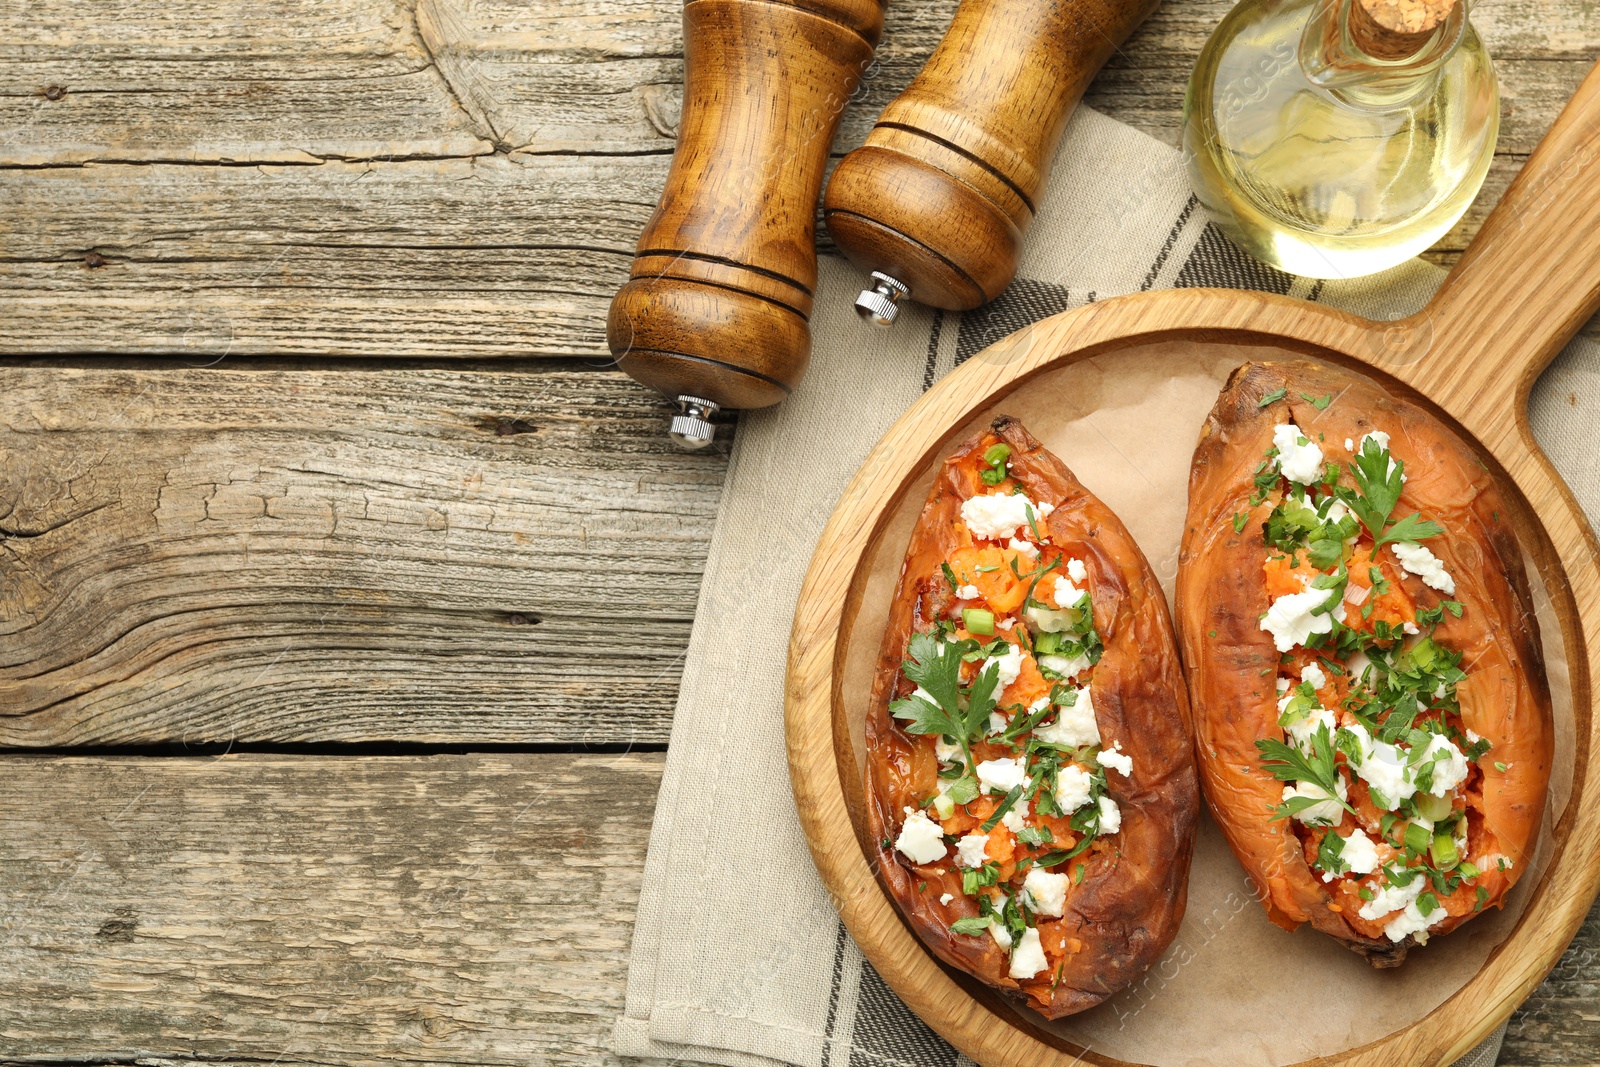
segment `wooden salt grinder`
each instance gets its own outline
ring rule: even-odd
[[[863,146],[847,155],[832,175],[824,199],[824,222],[836,243],[875,283],[857,299],[857,312],[883,326],[893,322],[901,296],[952,311],[970,309],[996,297],[1009,283],[1017,270],[1024,232],[1034,216],[1054,152],[1072,110],[1104,62],[1160,0],[963,0],[947,33],[913,83],[887,107]]]
[[[685,90],[677,146],[658,208],[640,237],[630,277],[611,303],[607,326],[608,344],[624,372],[678,401],[681,413],[672,423],[672,437],[688,447],[702,447],[713,438],[708,418],[720,408],[760,408],[779,402],[802,377],[810,353],[809,319],[816,280],[815,213],[827,155],[841,112],[865,71],[882,29],[883,0],[689,0],[684,7]]]

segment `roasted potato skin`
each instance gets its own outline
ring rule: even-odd
[[[1270,605],[1261,572],[1267,549],[1261,527],[1273,503],[1251,506],[1252,477],[1287,409],[1296,424],[1334,447],[1377,430],[1389,433],[1408,475],[1395,514],[1418,511],[1444,525],[1445,533],[1426,542],[1456,579],[1455,599],[1467,607],[1461,619],[1446,615],[1434,635],[1440,643],[1461,653],[1469,678],[1458,687],[1463,725],[1490,741],[1505,772],[1483,767],[1483,826],[1514,865],[1507,872],[1486,872],[1479,882],[1489,892],[1488,906],[1497,906],[1530,863],[1542,819],[1553,754],[1551,707],[1528,582],[1511,524],[1514,514],[1494,477],[1462,438],[1431,413],[1365,378],[1311,360],[1247,364],[1234,371],[1202,430],[1192,467],[1177,590],[1177,617],[1194,712],[1198,764],[1206,798],[1233,851],[1248,872],[1272,921],[1291,931],[1307,921],[1381,967],[1398,965],[1417,941],[1366,937],[1353,928],[1306,860],[1290,820],[1268,821],[1283,788],[1263,767],[1256,741],[1285,738],[1278,721],[1275,686],[1279,653],[1258,621]],[[1403,575],[1404,590],[1421,606],[1442,599],[1412,574]],[[1471,917],[1455,914],[1429,931],[1430,937],[1446,933]],[[1332,395],[1332,403],[1320,411],[1307,399]],[[1238,533],[1231,519],[1240,511],[1250,516]]]
[[[908,922],[938,958],[1025,1002],[1047,1018],[1058,1018],[1093,1007],[1132,982],[1160,957],[1178,930],[1184,910],[1199,802],[1186,693],[1165,596],[1142,553],[1119,519],[1014,419],[1003,416],[947,457],[912,535],[881,651],[866,723],[865,811],[880,878]],[[1118,776],[1110,791],[1123,813],[1118,849],[1089,866],[1081,884],[1070,890],[1064,918],[1083,947],[1067,958],[1060,982],[1011,979],[1007,954],[989,936],[955,935],[951,923],[978,910],[961,892],[961,875],[952,862],[915,866],[890,843],[903,808],[921,804],[913,784],[917,761],[931,759],[923,739],[906,733],[888,712],[913,632],[926,631],[951,602],[947,582],[934,578],[952,546],[949,531],[964,498],[985,491],[977,476],[985,443],[996,438],[1012,447],[1011,472],[1033,499],[1060,502],[1045,522],[1052,543],[1082,555],[1088,568],[1097,627],[1106,647],[1089,683],[1104,744],[1116,743],[1133,759],[1132,779]],[[949,906],[939,903],[944,893],[954,894]]]

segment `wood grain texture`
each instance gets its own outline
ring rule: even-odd
[[[309,1064],[619,1064],[609,1051],[609,1030],[622,1005],[628,940],[662,757],[529,755],[386,759],[237,756],[221,759],[62,758],[5,757],[0,782],[0,892],[8,902],[0,947],[8,994],[0,1019],[0,1064],[108,1063]],[[1511,1023],[1502,1067],[1590,1064],[1600,1028],[1590,1008],[1600,950],[1600,909],[1596,909],[1556,970]]]
[[[226,1061],[370,1065],[400,1062],[487,1065],[611,1063],[608,1032],[621,1007],[628,947],[662,756],[525,754],[384,759],[241,756],[187,759],[9,757],[0,762],[0,890],[7,902],[0,954],[8,994],[0,1016],[0,1062]]]
[[[1516,524],[1551,596],[1571,677],[1576,761],[1570,802],[1553,831],[1553,858],[1511,936],[1470,980],[1428,1015],[1374,1042],[1322,1056],[1315,1063],[1371,1067],[1399,1063],[1448,1065],[1472,1048],[1540,984],[1579,929],[1600,885],[1600,717],[1595,716],[1593,679],[1600,676],[1600,548],[1580,507],[1535,444],[1526,416],[1527,387],[1581,323],[1600,307],[1600,198],[1593,196],[1600,150],[1600,66],[1595,66],[1434,301],[1395,330],[1323,306],[1260,293],[1222,290],[1170,290],[1119,297],[1054,316],[999,342],[937,383],[887,431],[848,485],[818,543],[797,604],[786,686],[786,739],[798,810],[818,870],[862,952],[908,1005],[963,1052],[988,1066],[1119,1062],[1013,1023],[958,984],[917,943],[895,911],[859,847],[851,728],[837,675],[862,597],[868,558],[912,481],[942,454],[952,435],[1016,384],[1047,368],[1154,341],[1186,338],[1272,346],[1376,367],[1442,408],[1500,468],[1518,512]]]
[[[681,5],[674,0],[544,0],[532,6],[507,0],[446,0],[213,5],[202,0],[129,0],[110,9],[47,0],[0,10],[0,199],[18,208],[0,215],[0,315],[10,352],[231,353],[461,356],[602,355],[604,314],[664,182],[682,100]],[[1500,69],[1504,111],[1499,155],[1475,207],[1431,256],[1451,263],[1600,49],[1600,26],[1576,0],[1504,0],[1473,13]],[[1227,0],[1163,6],[1111,59],[1084,101],[1176,145],[1184,77]],[[945,30],[956,2],[889,5],[885,38],[834,143],[835,155],[861,144],[881,109],[909,84]],[[96,270],[83,265],[91,253],[108,261]]]
[[[214,368],[88,369],[0,366],[0,742],[20,746],[222,741],[664,742],[725,466],[722,455],[684,455],[663,438],[664,404],[621,374],[554,364],[527,371],[249,369],[230,364]]]

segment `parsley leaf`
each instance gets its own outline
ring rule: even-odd
[[[903,674],[932,696],[952,724],[951,729],[937,731],[955,737],[965,737],[966,731],[953,726],[959,721],[959,675],[961,655],[955,643],[940,642],[931,633],[917,633],[912,635],[909,645],[910,659],[902,664]],[[927,730],[914,732],[935,732]]]
[[[1342,857],[1345,841],[1335,830],[1330,829],[1322,836],[1314,866],[1323,872],[1338,875],[1350,870],[1350,866]]]
[[[975,936],[984,934],[988,930],[992,920],[986,916],[969,916],[957,920],[950,925],[951,932],[958,934]]]
[[[1276,402],[1285,398],[1287,394],[1287,389],[1281,387],[1263,396],[1258,405],[1258,409],[1267,407]]]
[[[1325,410],[1331,403],[1333,399],[1333,394],[1329,393],[1321,397],[1314,397],[1304,392],[1299,395],[1319,411]]]
[[[1329,799],[1355,814],[1349,804],[1338,799],[1337,788],[1339,773],[1335,759],[1336,749],[1327,724],[1323,722],[1310,737],[1310,752],[1303,752],[1279,740],[1270,738],[1256,741],[1256,746],[1262,755],[1264,768],[1278,780],[1286,782],[1310,782],[1320,787]],[[1292,799],[1285,807],[1293,807],[1295,803]],[[1299,806],[1303,811],[1308,805]]]
[[[1381,536],[1377,536],[1374,544],[1375,548],[1386,543],[1401,542],[1415,542],[1442,534],[1444,528],[1439,524],[1430,520],[1424,520],[1419,513],[1413,513],[1390,526]]]
[[[1384,526],[1399,499],[1402,489],[1403,463],[1391,457],[1389,450],[1369,436],[1363,440],[1361,452],[1352,459],[1351,472],[1359,491],[1347,502],[1375,539],[1380,537]]]

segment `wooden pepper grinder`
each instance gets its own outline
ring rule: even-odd
[[[639,240],[630,278],[611,303],[607,327],[609,346],[624,372],[678,401],[681,413],[672,423],[672,437],[687,447],[702,447],[713,439],[709,417],[721,408],[760,408],[779,402],[799,382],[809,358],[809,320],[816,280],[815,215],[827,154],[843,108],[865,72],[882,29],[883,0],[688,0],[684,7],[686,82],[677,146],[659,205]]]
[[[963,0],[946,34],[910,87],[887,107],[863,146],[847,155],[832,175],[824,198],[824,222],[837,245],[876,283],[856,300],[857,312],[880,325],[892,324],[903,295],[938,308],[966,311],[994,298],[1009,284],[1018,267],[1024,232],[1034,216],[1054,152],[1072,110],[1104,62],[1160,0]]]

